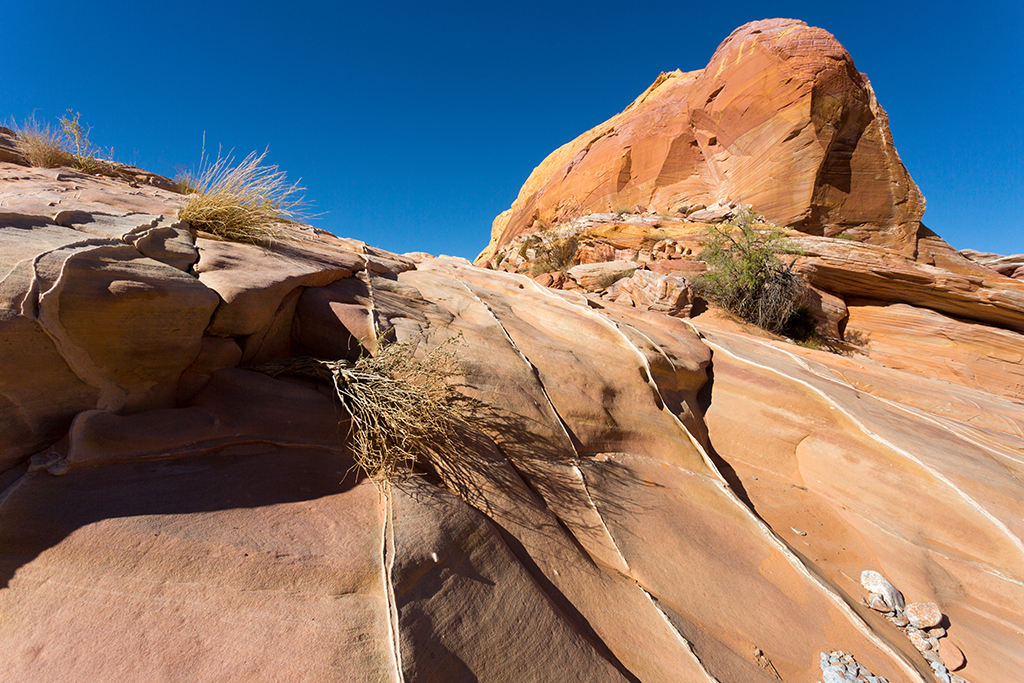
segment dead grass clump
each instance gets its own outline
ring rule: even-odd
[[[432,459],[451,457],[455,425],[459,417],[458,395],[449,382],[459,373],[453,345],[460,341],[460,335],[447,340],[420,357],[415,356],[416,344],[409,342],[385,344],[378,340],[376,355],[362,357],[353,364],[345,360],[334,361],[309,358],[286,359],[252,368],[272,376],[288,374],[314,377],[331,383],[350,419],[349,436],[357,467],[382,487],[390,486],[401,470]]]
[[[66,142],[61,132],[47,124],[40,123],[33,117],[28,119],[20,126],[12,126],[17,136],[17,144],[20,150],[24,154],[30,165],[42,168],[54,168],[62,166],[71,166],[74,160],[73,156],[66,148]]]
[[[299,217],[302,198],[295,195],[303,189],[297,184],[289,184],[284,173],[275,165],[263,165],[267,151],[261,154],[251,153],[239,165],[233,165],[233,157],[219,157],[211,164],[205,157],[198,174],[180,174],[176,179],[179,186],[192,191],[185,206],[179,213],[179,218],[189,223],[195,228],[229,240],[257,243],[271,241],[280,235],[279,224]]]

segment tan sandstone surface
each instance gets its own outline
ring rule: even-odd
[[[772,20],[742,27],[723,43],[707,70],[662,78],[572,169],[572,194],[610,174],[626,183],[585,211],[534,236],[509,233],[482,269],[458,258],[394,254],[297,224],[270,245],[238,244],[198,233],[175,217],[184,200],[157,177],[97,178],[68,169],[29,169],[0,130],[0,667],[10,681],[560,681],[842,683],[959,681],[1017,683],[1024,664],[1024,282],[958,253],[919,223],[924,201],[899,162],[869,85],[831,35],[795,22]],[[355,474],[345,412],[325,382],[256,372],[254,364],[296,356],[354,359],[374,349],[383,329],[425,353],[457,335],[454,386],[468,401],[452,447],[387,489]],[[813,287],[812,307],[832,352],[798,346],[706,306],[690,288],[706,226],[726,216],[669,217],[646,211],[608,213],[634,194],[644,201],[744,200],[780,221],[802,216],[794,267]],[[556,244],[568,244],[573,266],[532,272]],[[713,160],[698,168],[665,162],[674,144]],[[783,93],[788,105],[744,106],[764,83]],[[519,199],[556,208],[533,176]],[[694,103],[660,129],[672,93]],[[841,161],[825,149],[842,151],[855,173],[839,198]],[[881,580],[889,603],[899,600],[920,627],[871,592]],[[784,170],[794,191],[785,197],[767,178]],[[622,175],[622,142],[631,140],[631,171]],[[708,195],[713,170],[728,193]],[[866,180],[883,173],[885,192]]]

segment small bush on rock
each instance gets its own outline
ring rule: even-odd
[[[67,114],[59,119],[60,125],[59,130],[30,118],[21,125],[14,127],[18,137],[18,144],[22,152],[33,167],[53,168],[64,166],[76,168],[88,174],[100,174],[119,178],[119,174],[111,162],[96,157],[104,152],[101,148],[93,145],[89,139],[90,127],[80,122],[80,114],[68,109]]]
[[[350,418],[349,434],[357,468],[373,479],[381,488],[390,485],[404,467],[410,468],[423,461],[441,457],[451,457],[455,425],[459,419],[458,394],[450,385],[459,370],[453,346],[461,341],[459,335],[447,340],[420,357],[415,356],[415,344],[408,342],[387,344],[379,337],[375,355],[362,357],[353,364],[345,360],[334,361],[311,358],[286,359],[252,368],[272,376],[287,374],[313,377],[330,383]]]
[[[565,239],[555,240],[545,245],[535,247],[536,257],[530,268],[531,274],[535,277],[543,273],[558,271],[564,272],[575,263],[577,251],[579,246],[576,237],[570,237]]]
[[[17,136],[17,144],[21,152],[32,166],[43,168],[54,168],[62,166],[71,166],[73,162],[73,156],[66,148],[66,143],[61,132],[48,125],[39,122],[33,117],[24,121],[22,125],[12,125]]]
[[[798,253],[795,247],[773,226],[755,227],[759,217],[747,208],[731,221],[708,227],[708,238],[699,256],[709,269],[694,282],[698,294],[745,320],[765,329],[777,333],[783,333],[806,299],[806,286],[789,264],[784,264],[777,254]]]
[[[270,241],[280,235],[278,228],[281,223],[299,217],[303,198],[295,196],[303,189],[297,184],[289,184],[284,173],[274,165],[264,165],[266,150],[263,154],[251,153],[236,166],[232,157],[218,157],[215,162],[209,162],[205,157],[198,174],[180,174],[176,179],[180,188],[192,191],[186,204],[179,213],[179,218],[199,230],[230,240],[257,243]]]

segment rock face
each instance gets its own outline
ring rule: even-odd
[[[895,152],[885,112],[876,100],[867,77],[857,71],[849,54],[828,32],[794,20],[774,19],[749,23],[733,32],[719,47],[702,71],[664,73],[622,113],[556,150],[533,171],[511,208],[495,219],[490,244],[477,260],[482,264],[515,237],[595,212],[646,210],[692,214],[697,221],[727,215],[729,204],[748,204],[774,222],[814,235],[848,234],[914,256],[924,199]]]
[[[29,168],[0,159],[0,603],[0,653],[6,680],[21,681],[525,681],[845,681],[1017,683],[1024,665],[1024,424],[1021,283],[965,258],[922,227],[912,254],[899,243],[912,201],[891,200],[889,220],[869,221],[877,244],[805,235],[792,266],[812,282],[818,315],[843,354],[805,348],[735,321],[691,296],[704,224],[643,213],[590,213],[504,248],[502,268],[530,270],[530,255],[568,254],[584,265],[531,277],[423,254],[395,255],[303,226],[287,226],[281,241],[261,246],[215,241],[176,220],[181,197],[152,185]],[[469,400],[450,447],[389,488],[354,474],[345,410],[325,382],[259,373],[254,364],[298,356],[351,360],[374,350],[384,329],[423,352],[461,334],[453,386]],[[809,88],[817,107],[847,102],[859,77],[826,34],[792,22],[745,26],[722,46],[721,72],[757,82],[746,64],[789,64],[795,98]],[[696,108],[721,114],[700,124],[707,133],[740,129],[724,104],[745,93],[724,86]],[[868,134],[847,143],[853,170],[872,159]],[[830,208],[806,216],[854,216],[853,206],[811,188]],[[738,208],[707,195],[705,221]],[[816,66],[805,46],[834,57]],[[749,131],[727,143],[757,147]],[[671,81],[715,82],[707,72]],[[754,172],[736,161],[729,177]]]

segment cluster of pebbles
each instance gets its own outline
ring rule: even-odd
[[[891,582],[878,572],[867,570],[861,574],[861,584],[870,594],[862,603],[885,615],[888,620],[905,633],[911,642],[929,663],[937,679],[943,683],[966,683],[964,679],[952,673],[965,665],[962,653],[956,646],[948,642],[940,644],[939,640],[946,637],[946,630],[943,626],[944,617],[935,603],[905,603],[903,595]],[[852,679],[834,678],[836,682],[844,681],[864,680],[874,683],[870,677],[863,679]],[[823,683],[831,683],[827,677]],[[823,653],[823,672],[825,658]]]
[[[820,664],[822,672],[822,683],[889,683],[885,677],[875,676],[862,665],[858,664],[851,654],[841,651],[835,651],[828,653],[822,652]]]

